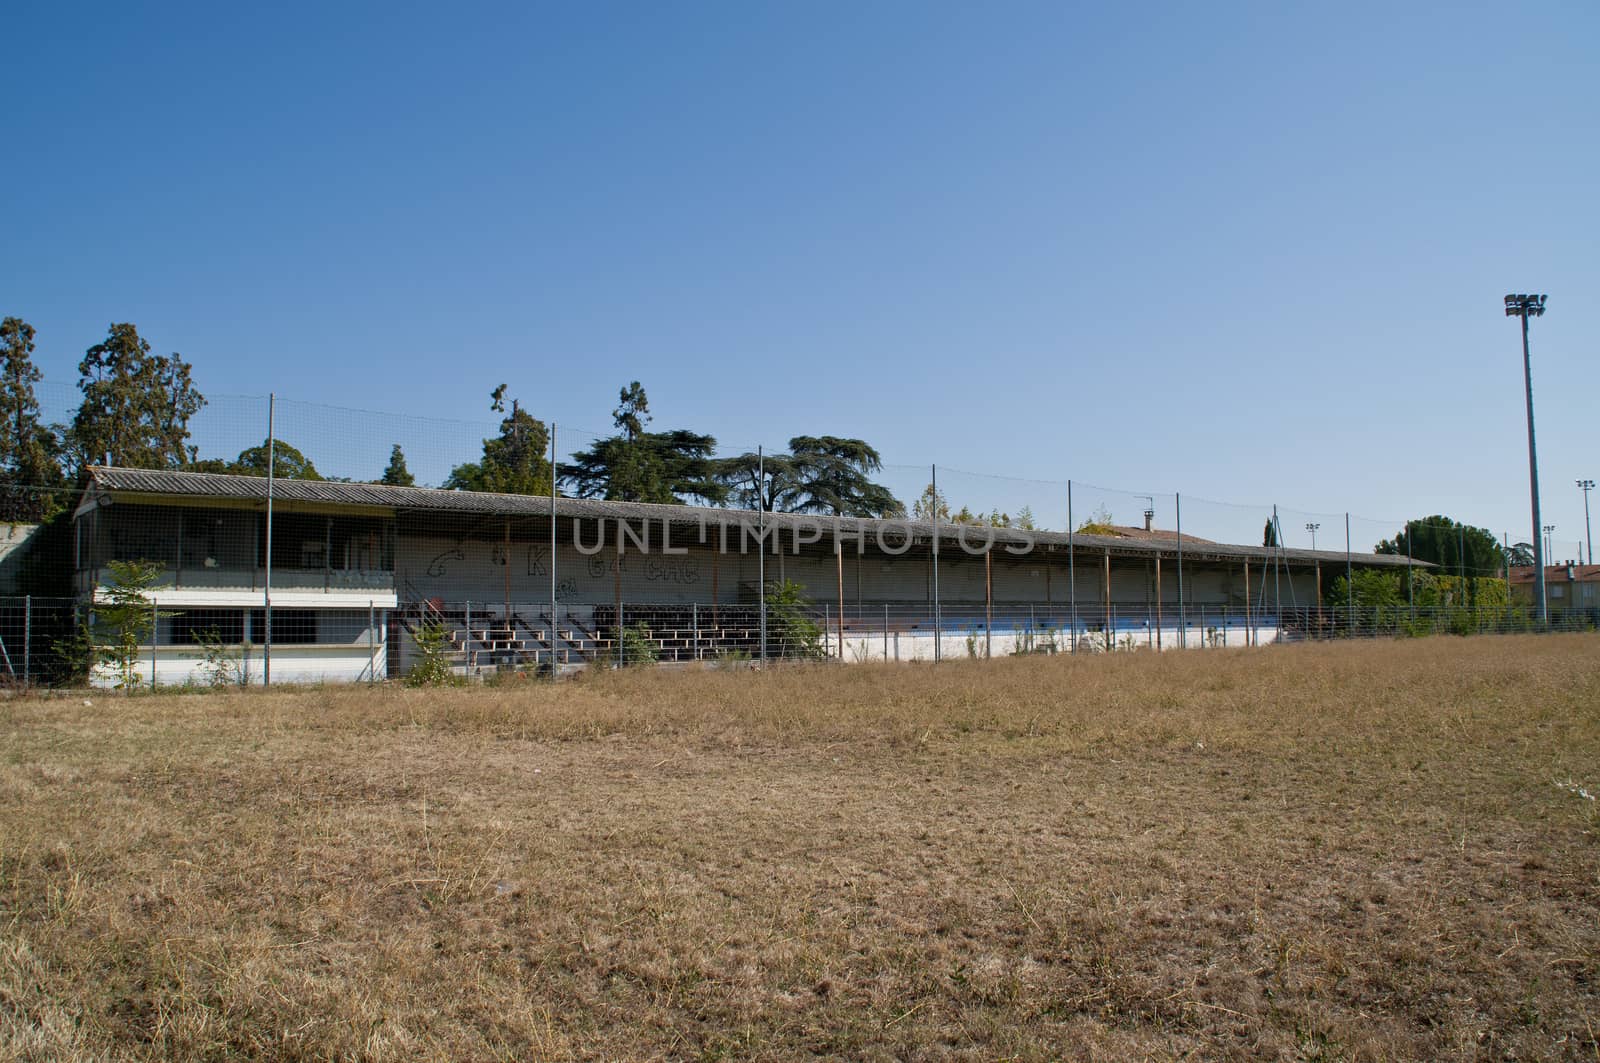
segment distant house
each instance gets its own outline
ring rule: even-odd
[[[1583,610],[1600,610],[1600,565],[1569,563],[1545,567],[1546,592],[1550,610],[1556,612]],[[1534,601],[1535,569],[1532,565],[1511,568],[1510,584],[1513,598],[1531,605]]]

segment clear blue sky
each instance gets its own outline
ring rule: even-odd
[[[1533,338],[1546,517],[1568,541],[1582,533],[1577,476],[1600,476],[1594,370],[1600,326],[1600,6],[1566,5],[1139,5],[735,3],[622,5],[9,5],[0,20],[8,159],[1,171],[0,310],[35,323],[47,377],[70,388],[79,356],[115,321],[132,320],[159,351],[181,351],[208,395],[280,395],[343,406],[488,423],[487,392],[503,379],[539,417],[604,430],[620,383],[643,380],[661,427],[692,426],[738,448],[823,432],[867,437],[897,467],[924,464],[1379,517],[1445,512],[1527,538],[1527,471],[1517,327],[1499,309],[1508,290],[1551,294]],[[349,421],[303,443],[325,468],[364,476],[327,451],[358,432]],[[955,478],[954,502],[991,496]]]

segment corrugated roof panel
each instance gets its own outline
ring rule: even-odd
[[[401,511],[516,516],[548,515],[550,497],[485,493],[372,484],[278,479],[272,481],[274,497],[281,500],[385,508]],[[268,482],[264,477],[95,466],[89,470],[93,484],[104,492],[258,500],[265,503]],[[761,519],[755,511],[559,497],[557,503],[558,516],[668,521],[677,524],[738,526]],[[1065,546],[1072,542],[1085,549],[1108,549],[1119,555],[1169,556],[1176,553],[1176,542],[1113,536],[1087,535],[967,526],[964,533],[971,543],[992,535],[995,544]],[[928,521],[882,520],[775,512],[764,515],[765,524],[783,529],[838,528],[842,534],[859,534],[874,542],[881,528],[887,541],[898,543],[906,531],[919,540],[931,540],[934,528]],[[1277,558],[1302,564],[1321,562],[1343,566],[1347,560],[1344,552],[1269,548],[1217,543],[1190,543],[1185,535],[1184,554],[1197,560],[1232,560],[1268,563]],[[1365,566],[1405,567],[1407,558],[1361,553],[1351,559]],[[940,543],[956,543],[963,527],[943,523],[939,528]]]

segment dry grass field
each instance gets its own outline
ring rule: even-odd
[[[1600,815],[1589,795],[1600,791],[1600,638],[1577,635],[1305,646],[1243,651],[737,672],[602,674],[566,684],[443,691],[336,689],[203,695],[18,698],[0,703],[0,1059],[132,1059],[955,1058],[1600,1059]]]

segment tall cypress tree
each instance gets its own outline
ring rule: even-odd
[[[81,467],[109,460],[113,465],[143,468],[178,468],[192,461],[187,422],[206,402],[193,384],[191,365],[175,353],[169,356],[156,356],[131,323],[112,324],[106,340],[88,349],[79,366],[82,400],[70,431],[74,456]]]
[[[40,409],[33,387],[43,376],[33,362],[35,329],[21,318],[9,317],[0,322],[0,517],[8,521],[38,522],[59,508],[64,478],[60,465],[60,441],[54,430],[40,422]]]
[[[414,476],[410,473],[400,444],[395,443],[392,447],[389,463],[381,478],[380,483],[391,486],[415,486]]]

